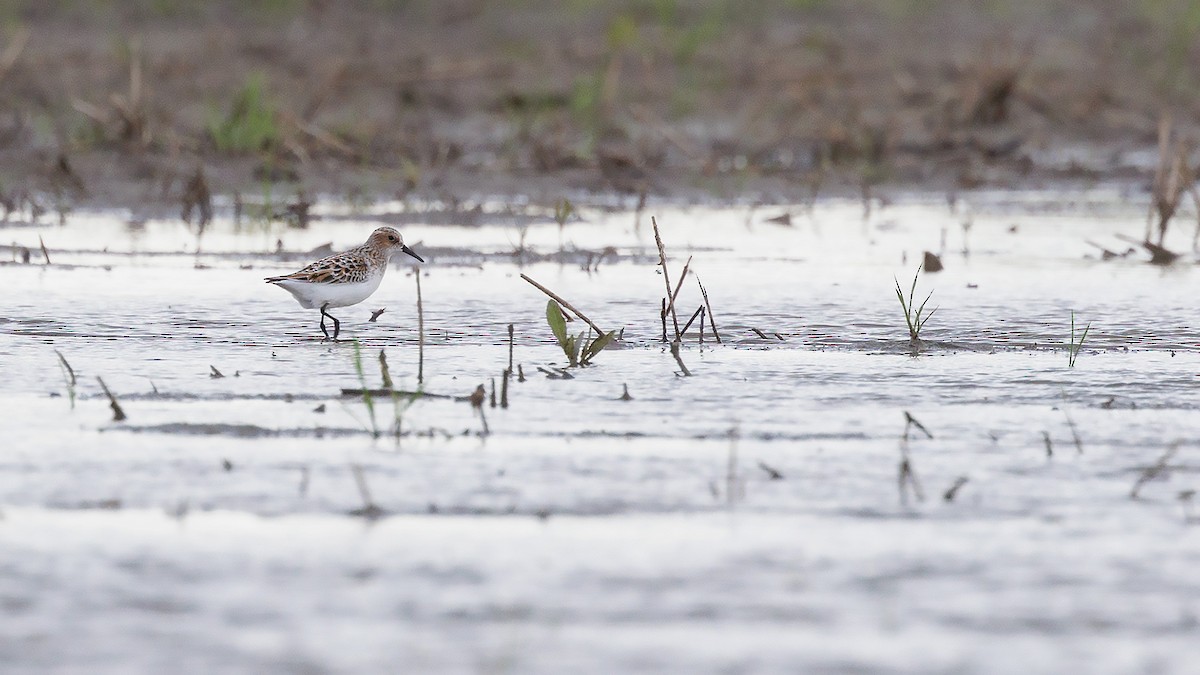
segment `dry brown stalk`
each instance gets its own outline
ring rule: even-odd
[[[113,421],[119,422],[124,420],[127,418],[121,407],[114,396],[107,387],[101,378],[97,375],[97,379],[105,394],[110,399],[110,406],[113,411]]]
[[[413,268],[416,281],[419,341],[418,342],[418,384],[423,383],[423,368],[424,336],[423,305],[421,290],[420,279],[421,273],[419,268],[415,266]]]
[[[607,333],[580,311],[568,302],[544,286],[522,273],[521,278],[537,288],[564,308],[569,310],[595,330],[599,336],[607,335]]]
[[[693,274],[696,279],[705,303],[707,320],[718,343],[722,343],[722,341],[715,323],[714,317],[706,290],[705,289],[697,276]]]
[[[655,236],[656,243],[660,258],[659,263],[662,269],[664,281],[667,296],[669,300],[672,296],[667,268],[665,249],[655,217],[653,215],[651,219]],[[677,317],[674,310],[673,299],[668,304],[668,309],[671,314],[675,330],[676,340],[679,336],[679,326]]]

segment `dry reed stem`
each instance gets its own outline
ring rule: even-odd
[[[125,420],[127,417],[117,400],[107,387],[101,378],[97,375],[97,379],[103,391],[110,401],[110,406],[113,411],[113,421],[118,422]]]
[[[667,298],[670,299],[672,296],[666,258],[665,249],[656,220],[656,217],[652,216],[651,219],[657,247],[660,258],[659,265],[662,269]],[[679,329],[678,320],[674,310],[673,299],[668,305],[668,309],[671,314],[675,330],[676,340],[679,336]]]
[[[47,248],[40,234],[39,237],[39,241],[40,247],[46,262],[46,265],[50,265],[51,263]]]
[[[512,373],[511,369],[505,369],[502,374],[500,405],[502,409],[508,409],[508,395],[509,383]]]
[[[510,374],[513,369],[514,341],[514,324],[510,323],[507,327],[509,341],[508,358],[508,366],[507,370]]]
[[[668,308],[672,315],[673,319],[676,317],[676,309],[675,304],[683,282],[687,275],[693,258],[690,255],[682,271],[674,290],[669,297]],[[680,339],[684,331],[680,331],[676,320],[675,326],[676,330],[676,339]]]
[[[561,306],[569,310],[595,330],[598,336],[603,336],[607,334],[595,323],[571,304],[544,286],[530,278],[527,274],[522,273],[520,277],[541,291],[556,302]]]
[[[423,361],[425,337],[424,334],[423,303],[420,280],[421,272],[419,268],[414,265],[413,268],[416,282],[417,298],[418,324],[419,337],[418,346],[418,384],[423,383]]]
[[[707,312],[707,319],[717,342],[722,344],[722,340],[719,334],[706,290],[700,281],[697,275],[693,274],[696,279],[704,301]]]

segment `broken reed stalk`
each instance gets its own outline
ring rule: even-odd
[[[101,378],[97,375],[97,379],[103,391],[110,401],[110,406],[113,411],[113,421],[118,422],[127,419],[126,415],[113,394],[109,390]]]
[[[40,234],[39,237],[39,241],[40,247],[46,262],[46,265],[50,265],[51,263],[47,248]]]
[[[705,289],[697,275],[693,274],[696,279],[704,301],[707,312],[707,318],[715,338],[718,343],[722,343],[713,315],[709,298]]]
[[[423,362],[424,344],[425,340],[424,335],[423,304],[420,281],[421,271],[415,264],[413,268],[416,282],[417,298],[418,326],[419,335],[418,348],[418,384],[423,384]]]
[[[504,370],[502,374],[500,401],[500,405],[502,409],[508,409],[508,394],[509,382],[512,373],[511,368]]]
[[[698,317],[701,317],[704,308],[701,304],[685,324],[680,334],[685,334]]]
[[[704,339],[705,310],[703,306],[700,309],[700,315],[699,336],[698,340],[699,344],[703,345]]]
[[[674,290],[669,299],[668,306],[668,310],[672,313],[673,319],[676,315],[676,309],[675,304],[683,282],[686,277],[693,257],[689,256],[682,271]],[[679,330],[677,320],[675,324],[676,332],[676,339],[681,338],[684,331]]]
[[[530,278],[527,274],[521,273],[521,278],[529,283],[555,301],[561,306],[569,310],[595,330],[598,336],[603,336],[607,334],[589,318],[568,302],[544,286]]]
[[[510,323],[507,328],[509,341],[508,358],[508,363],[507,372],[511,373],[513,369],[514,339],[514,324]]]
[[[942,499],[946,502],[952,502],[955,498],[958,492],[969,480],[967,476],[959,476],[949,488],[945,492]]]
[[[693,375],[688,369],[682,360],[680,354],[680,340],[676,340],[671,343],[670,351],[680,368],[684,377]]]
[[[76,390],[77,378],[73,369],[59,350],[54,350],[59,359],[61,368],[63,371],[63,375],[67,385],[71,409],[75,408]]]
[[[653,227],[656,243],[660,258],[659,263],[662,269],[665,287],[668,299],[672,298],[669,275],[667,269],[667,261],[664,246],[655,217],[653,215],[651,219]],[[673,299],[668,304],[667,309],[671,314],[675,330],[676,340],[679,336],[679,326],[677,317],[674,310]]]
[[[667,336],[666,323],[667,310],[666,309],[666,299],[662,297],[661,302],[660,317],[661,321],[662,333],[661,341],[664,343],[668,342]]]

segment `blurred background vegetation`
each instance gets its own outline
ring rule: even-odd
[[[1200,3],[1189,0],[762,0],[513,0],[498,3],[479,0],[283,0],[190,2],[182,0],[5,0],[0,3],[0,186],[66,155],[79,167],[102,161],[109,175],[144,181],[183,174],[197,164],[232,167],[227,183],[249,174],[294,181],[347,167],[381,169],[411,190],[452,173],[488,177],[573,176],[573,185],[603,190],[667,192],[680,185],[743,185],[765,179],[814,191],[823,184],[1014,185],[1039,180],[1120,177],[1154,170],[1136,154],[1156,147],[1164,119],[1181,138],[1192,137],[1200,112]]]

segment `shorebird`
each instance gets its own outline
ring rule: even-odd
[[[340,322],[326,311],[330,308],[350,306],[365,300],[379,287],[391,257],[398,252],[403,252],[424,263],[422,258],[403,243],[400,233],[392,227],[380,227],[371,234],[363,245],[319,260],[292,274],[265,278],[265,282],[277,285],[292,294],[303,308],[309,309],[318,308],[321,314],[320,328],[328,340],[330,336],[325,323],[326,316],[333,321],[333,339],[337,340],[340,330]]]

